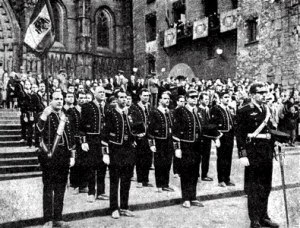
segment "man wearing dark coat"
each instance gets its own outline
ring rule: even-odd
[[[245,166],[245,186],[247,186],[248,204],[248,211],[251,224],[251,228],[270,227],[279,227],[279,225],[272,221],[268,215],[268,200],[272,184],[272,177],[274,146],[274,141],[271,139],[270,130],[272,126],[269,114],[271,112],[265,104],[266,101],[267,89],[263,83],[259,82],[255,82],[250,86],[251,102],[239,109],[237,113],[237,119],[236,136],[238,151],[241,163]]]

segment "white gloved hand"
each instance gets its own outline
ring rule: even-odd
[[[104,154],[103,157],[103,162],[107,165],[111,164],[110,163],[110,158],[108,154]]]
[[[82,143],[81,147],[83,151],[87,151],[86,152],[89,150],[89,146],[88,143]]]
[[[150,149],[152,152],[156,152],[156,146],[151,146]]]
[[[247,157],[243,157],[239,159],[241,164],[244,166],[249,166],[250,165],[249,160]]]
[[[51,106],[49,106],[45,108],[41,116],[41,119],[45,121],[46,121],[48,116],[52,113],[53,109],[52,110]]]
[[[182,150],[180,149],[176,149],[175,152],[175,156],[178,158],[182,158]]]
[[[215,141],[215,145],[218,149],[221,145],[221,143],[219,139],[216,139]]]
[[[70,167],[73,167],[75,164],[75,158],[70,158]]]

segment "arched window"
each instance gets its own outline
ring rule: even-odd
[[[101,47],[104,47],[109,48],[109,21],[107,17],[103,11],[101,11],[98,17],[97,32],[97,45]]]
[[[65,43],[64,40],[65,39],[64,35],[66,36],[67,27],[66,24],[66,9],[61,0],[53,0],[55,1],[51,1],[51,4],[53,12],[54,19],[55,33],[56,34],[55,39],[56,42],[63,44]]]
[[[55,41],[60,42],[61,42],[61,33],[60,28],[62,23],[60,14],[59,10],[57,6],[57,4],[53,3],[52,4],[53,13],[54,17],[54,21],[55,35],[56,35],[55,37]]]
[[[106,8],[100,8],[96,13],[95,18],[96,26],[96,41],[95,43],[97,47],[101,49],[105,49],[114,50],[115,37],[114,24],[114,19],[112,14],[110,10]]]

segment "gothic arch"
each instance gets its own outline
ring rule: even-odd
[[[172,77],[176,78],[178,76],[185,76],[187,78],[191,79],[195,77],[195,75],[192,69],[191,68],[191,67],[184,63],[180,63],[176,65],[174,65],[169,74],[170,77]]]
[[[17,70],[18,65],[20,65],[18,57],[18,51],[21,50],[18,46],[19,46],[21,42],[20,37],[20,27],[17,21],[16,15],[14,13],[13,9],[12,9],[8,0],[3,0],[0,4],[1,15],[0,16],[0,35],[1,39],[0,44],[0,67],[7,71]]]
[[[99,9],[95,12],[94,21],[94,33],[95,47],[100,51],[105,51],[114,52],[116,47],[116,36],[115,23],[115,19],[114,15],[112,11],[109,7],[105,6],[102,6],[98,8]]]

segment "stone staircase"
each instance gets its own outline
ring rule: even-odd
[[[21,138],[21,130],[19,114],[17,111],[13,110],[0,109],[0,180],[6,180],[24,178],[36,177],[41,175],[40,167],[38,162],[36,150],[34,147],[30,148],[26,147],[24,142],[20,142]]]

